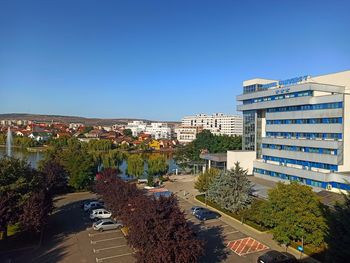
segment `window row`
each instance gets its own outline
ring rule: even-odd
[[[270,125],[283,124],[327,124],[342,123],[342,117],[338,117],[336,118],[319,118],[301,119],[291,119],[273,120],[268,120],[267,119],[266,124]]]
[[[266,137],[271,138],[271,137],[275,138],[279,138],[298,139],[320,139],[324,140],[328,139],[337,140],[341,140],[342,138],[342,133],[309,133],[289,132],[266,132]]]
[[[262,102],[280,100],[285,99],[298,97],[311,96],[313,95],[313,91],[304,91],[300,92],[297,92],[285,94],[270,96],[257,98],[245,100],[243,100],[243,104],[250,104]]]
[[[345,183],[329,182],[325,182],[309,179],[291,175],[280,173],[258,168],[254,168],[254,173],[257,173],[270,176],[279,178],[285,180],[296,181],[310,186],[322,188],[326,189],[328,185],[331,185],[332,187],[344,190],[350,190],[350,185]]]
[[[310,153],[327,154],[332,155],[337,155],[337,149],[331,149],[321,148],[309,147],[293,146],[285,145],[267,144],[262,144],[262,148],[278,150],[295,151],[305,152]]]
[[[336,165],[324,163],[312,162],[300,160],[298,160],[286,158],[271,156],[269,156],[263,155],[263,160],[266,161],[272,161],[277,162],[281,165],[291,164],[298,165],[302,166],[303,169],[307,169],[316,168],[329,170],[333,171],[337,171],[338,170],[338,166]]]
[[[293,106],[283,107],[271,108],[267,109],[267,112],[278,112],[295,111],[312,110],[329,109],[342,108],[343,106],[343,102],[333,102],[335,103],[331,103],[313,104]]]

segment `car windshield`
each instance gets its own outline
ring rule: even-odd
[[[98,225],[102,223],[104,221],[100,220],[96,222],[96,225]]]

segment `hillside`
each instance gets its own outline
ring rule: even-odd
[[[82,123],[87,126],[99,125],[104,126],[109,126],[115,124],[125,124],[130,121],[137,120],[144,121],[150,123],[156,120],[137,119],[129,118],[114,118],[110,119],[96,118],[88,118],[76,116],[71,116],[51,115],[35,114],[13,113],[9,113],[7,114],[0,114],[0,121],[5,119],[10,120],[25,120],[51,122],[51,121],[55,122],[68,123]],[[169,124],[175,124],[178,122],[165,121],[161,121]]]

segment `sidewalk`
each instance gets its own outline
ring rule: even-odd
[[[221,220],[225,223],[230,225],[236,229],[244,234],[253,238],[263,243],[271,248],[271,249],[281,251],[285,251],[285,248],[278,245],[273,239],[271,234],[265,232],[261,232],[247,225],[243,224],[239,221],[211,207],[211,210],[215,210],[222,215]],[[194,198],[200,193],[193,187],[194,181],[194,176],[189,175],[187,178],[184,176],[179,177],[175,177],[176,181],[169,183],[167,183],[166,187],[179,197],[194,205],[199,205],[197,204],[205,205]],[[320,262],[304,254],[302,255],[303,262],[320,263]],[[299,260],[300,256],[300,252],[293,248],[289,247],[286,251],[296,256]]]

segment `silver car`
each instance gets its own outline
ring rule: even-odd
[[[111,219],[103,219],[98,221],[94,223],[93,224],[93,228],[95,231],[99,231],[102,232],[106,230],[120,229],[124,225],[120,222],[117,222]]]

